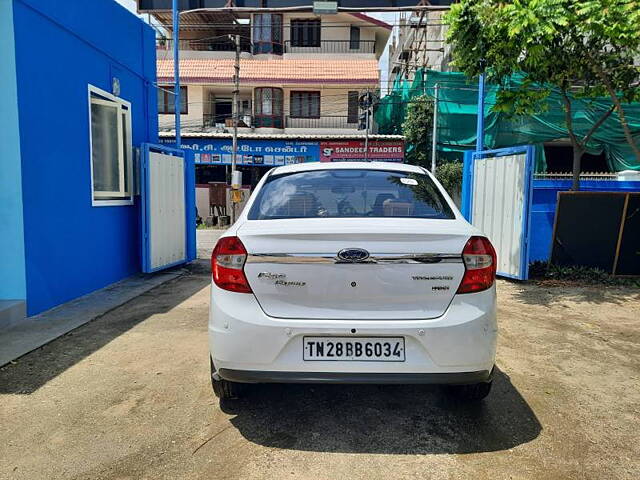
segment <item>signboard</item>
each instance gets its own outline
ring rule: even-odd
[[[317,161],[319,157],[319,142],[307,141],[252,140],[238,140],[237,165],[252,165],[269,167]],[[181,147],[194,151],[194,160],[196,164],[230,165],[232,161],[232,141],[228,139],[183,139]],[[174,144],[173,139],[162,143]]]
[[[321,14],[337,14],[338,6],[337,1],[313,1],[313,12],[318,15]]]
[[[402,140],[396,141],[369,141],[368,146],[368,154],[365,155],[365,140],[345,140],[343,141],[324,141],[320,142],[320,161],[325,162],[348,161],[371,161],[404,162],[404,143]]]

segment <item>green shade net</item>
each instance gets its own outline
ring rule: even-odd
[[[405,80],[401,82],[396,79],[391,92],[379,102],[375,117],[381,134],[401,134],[408,103],[412,98],[425,94],[433,98],[436,84],[439,86],[438,117],[438,149],[441,153],[450,152],[460,152],[474,148],[476,141],[477,97],[477,82],[471,81],[459,72],[441,72],[419,69],[411,85]],[[551,141],[568,137],[561,95],[553,91],[546,101],[549,108],[534,115],[516,116],[493,112],[492,108],[496,100],[497,87],[487,84],[486,93],[484,146],[489,149],[528,144],[539,145]],[[625,138],[617,112],[613,112],[596,131],[587,145],[587,153],[596,154],[605,153],[611,171],[640,170],[640,166]],[[584,99],[573,98],[572,103],[574,131],[579,138],[583,137],[593,125],[612,106],[609,98]],[[636,141],[640,146],[640,103],[624,104],[625,115]],[[546,171],[543,148],[537,148],[536,171]],[[510,82],[512,86],[521,85],[522,76],[514,76]]]

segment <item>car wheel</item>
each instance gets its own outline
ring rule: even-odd
[[[212,360],[210,360],[211,370],[211,378],[212,388],[215,395],[222,400],[235,399],[240,397],[243,389],[243,385],[238,383],[222,379],[214,379],[215,368],[213,364]]]
[[[465,402],[478,402],[484,399],[490,392],[492,384],[492,380],[486,382],[464,385],[453,385],[448,387],[448,392],[458,399]]]

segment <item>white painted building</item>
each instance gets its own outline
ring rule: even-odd
[[[263,13],[190,12],[181,14],[180,49],[180,73],[183,97],[181,122],[184,132],[228,132],[232,124],[232,106],[235,47],[230,35],[239,34],[241,39],[240,90],[241,133],[272,133],[296,135],[358,132],[358,96],[364,92],[378,93],[380,78],[378,62],[391,32],[391,26],[381,21],[360,13],[341,13],[333,15],[317,15],[310,13]],[[160,130],[169,131],[174,129],[172,32],[170,11],[152,11],[155,21],[161,25],[157,48],[158,82],[161,88],[158,101]]]

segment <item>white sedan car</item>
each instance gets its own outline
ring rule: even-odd
[[[464,220],[451,199],[429,172],[417,166],[388,163],[309,163],[274,168],[263,177],[236,223],[220,238],[212,254],[212,279],[209,336],[213,390],[221,398],[235,397],[246,383],[402,383],[446,384],[464,399],[480,400],[490,392],[497,340],[495,273],[497,256],[488,238]]]

